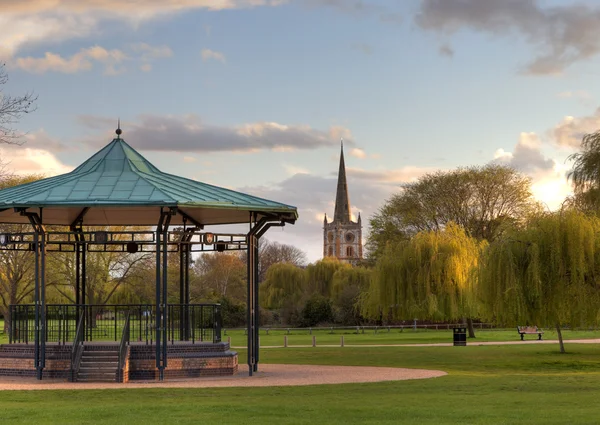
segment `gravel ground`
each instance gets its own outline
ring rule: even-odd
[[[14,378],[4,377],[0,378],[0,390],[23,390],[96,389],[159,388],[201,388],[224,387],[243,387],[290,386],[333,384],[391,381],[432,378],[447,375],[442,371],[417,369],[377,367],[327,366],[302,365],[260,364],[258,372],[249,377],[246,365],[240,365],[240,372],[234,376],[220,377],[211,377],[181,380],[171,380],[162,382],[152,381],[136,381],[125,384],[113,383],[72,383],[54,380],[46,380],[38,381],[32,378]]]

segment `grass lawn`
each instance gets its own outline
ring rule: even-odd
[[[559,424],[598,423],[598,400],[600,396],[600,347],[594,344],[566,344],[568,354],[559,354],[557,345],[531,345],[446,347],[370,347],[265,349],[261,353],[261,361],[267,363],[282,363],[383,366],[440,369],[449,372],[447,376],[435,379],[365,384],[353,384],[298,387],[199,389],[164,389],[52,391],[26,391],[4,392],[0,395],[0,421],[7,424],[52,423],[73,424],[94,423],[105,424],[152,423],[305,424],[387,423],[424,424]],[[245,359],[245,351],[239,350],[241,364]]]

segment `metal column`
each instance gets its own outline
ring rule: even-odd
[[[40,214],[32,213],[25,210],[20,211],[20,215],[27,216],[34,230],[34,242],[33,246],[35,255],[34,286],[35,316],[35,332],[34,363],[36,370],[36,376],[38,380],[42,379],[45,362],[46,322],[45,293],[45,274],[46,234],[42,219],[42,210],[40,207]]]
[[[167,316],[168,312],[167,305],[168,258],[168,230],[171,218],[175,213],[175,209],[170,209],[165,212],[162,208],[156,231],[156,297],[155,318],[156,340],[156,349],[155,353],[156,359],[156,366],[159,372],[159,380],[164,380],[164,370],[167,366]]]
[[[259,356],[259,317],[260,313],[259,304],[259,275],[258,271],[259,255],[259,240],[270,227],[275,226],[284,226],[284,222],[271,222],[266,218],[261,218],[257,223],[255,213],[251,218],[251,225],[254,217],[254,224],[247,236],[247,276],[248,280],[247,295],[247,309],[248,363],[250,376],[258,370]]]

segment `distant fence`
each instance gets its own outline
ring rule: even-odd
[[[340,333],[345,333],[364,334],[365,332],[382,333],[396,331],[401,332],[405,331],[426,330],[449,330],[455,327],[465,327],[465,324],[416,324],[412,324],[381,326],[345,326],[313,327],[300,328],[288,327],[263,327],[259,330],[268,336],[270,332],[283,334],[298,333],[306,333],[310,335],[314,332],[326,332],[331,334]],[[487,323],[473,323],[474,329],[494,329],[498,328],[495,324]],[[223,334],[227,336],[227,331],[244,331],[244,335],[248,333],[246,328],[230,328],[228,329],[223,329]]]

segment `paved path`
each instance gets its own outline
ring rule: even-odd
[[[376,367],[333,366],[265,364],[259,364],[259,371],[249,378],[246,365],[240,365],[240,372],[234,376],[201,378],[182,380],[170,380],[162,382],[152,381],[136,381],[125,384],[115,383],[72,383],[54,380],[46,380],[38,381],[32,378],[0,378],[0,390],[52,390],[95,389],[129,389],[152,388],[195,388],[293,386],[332,384],[376,382],[433,378],[446,375],[446,372],[434,370]]]
[[[559,340],[544,340],[530,339],[532,340],[516,341],[479,341],[467,340],[467,346],[482,346],[505,345],[517,345],[540,344],[558,344]],[[446,347],[453,346],[453,343],[426,343],[421,344],[417,343],[413,344],[349,344],[345,343],[343,347],[349,347],[358,348],[362,347],[366,348],[375,347]],[[563,340],[565,344],[600,344],[600,339],[575,339],[573,340]],[[316,347],[333,348],[341,348],[339,344],[319,344],[317,340]],[[288,345],[287,348],[312,348],[312,345]],[[285,348],[283,345],[271,346],[265,346],[261,345],[260,349]],[[235,346],[231,349],[246,349],[246,346]]]

